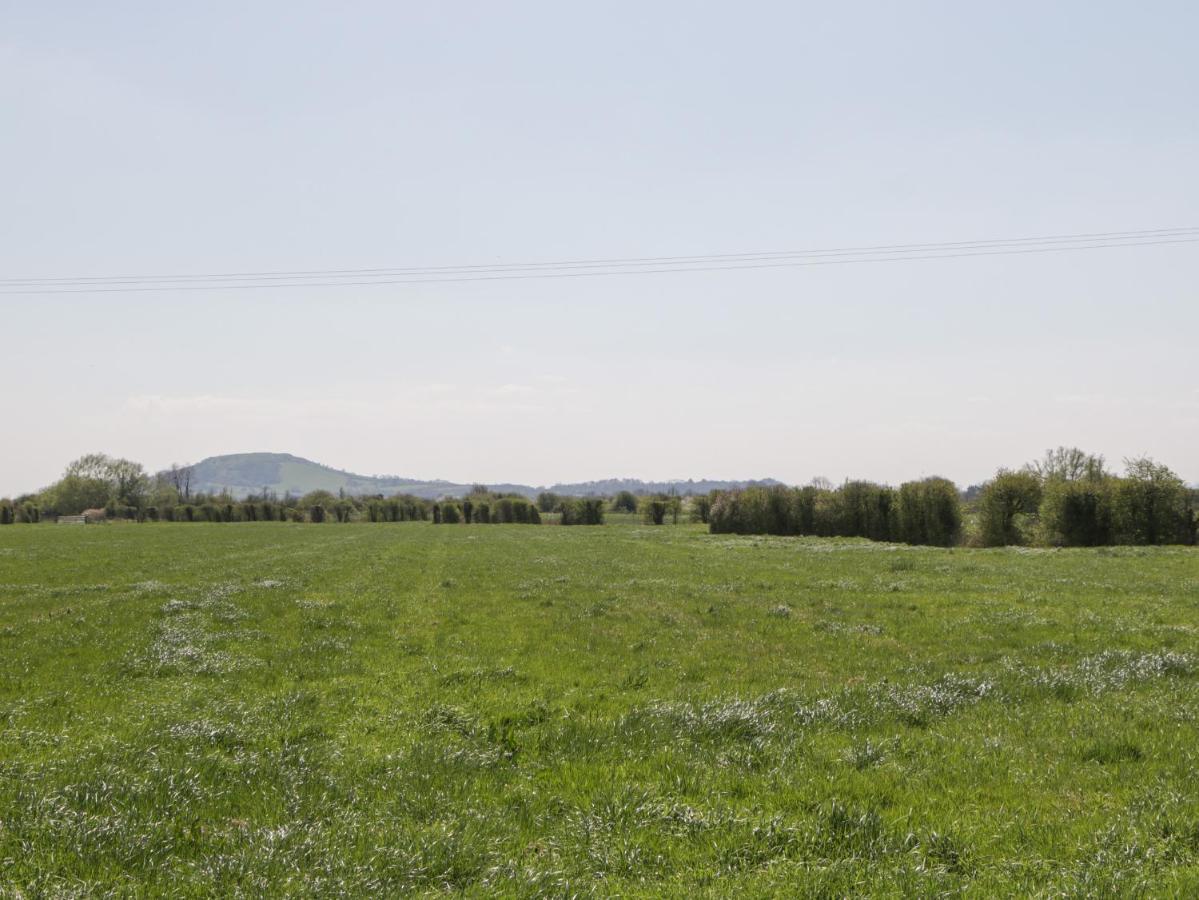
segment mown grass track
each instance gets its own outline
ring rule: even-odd
[[[1175,548],[1033,551],[937,550],[845,541],[709,536],[697,528],[263,524],[0,528],[0,896],[281,894],[656,895],[972,894],[1183,895],[1199,893],[1199,552]]]

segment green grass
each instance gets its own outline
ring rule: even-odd
[[[710,536],[694,525],[653,529],[628,521],[599,528],[395,525],[14,526],[0,529],[0,896],[396,895],[409,893],[526,896],[1195,895],[1199,888],[1199,553],[1192,549],[946,550],[827,540]]]

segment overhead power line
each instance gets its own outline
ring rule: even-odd
[[[163,291],[202,291],[421,284],[721,271],[856,264],[1137,247],[1199,242],[1199,226],[1130,231],[1081,233],[983,240],[673,256],[584,259],[544,262],[442,266],[210,273],[200,274],[37,277],[0,279],[0,295],[82,293],[117,293]]]

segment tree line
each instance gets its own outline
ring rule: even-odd
[[[1167,544],[1195,544],[1197,539],[1196,492],[1168,467],[1145,457],[1125,460],[1122,476],[1109,471],[1102,456],[1088,454],[1076,448],[1060,448],[1047,452],[1044,458],[1017,470],[1002,470],[981,488],[977,501],[979,543],[985,546],[1032,544],[1080,546]]]
[[[898,487],[854,479],[836,487],[820,479],[804,487],[758,486],[685,497],[665,493],[641,497],[623,489],[610,498],[565,496],[543,491],[534,502],[517,493],[497,493],[477,484],[464,499],[426,500],[409,495],[349,496],[322,491],[280,497],[267,490],[240,500],[228,495],[192,492],[189,467],[174,466],[150,476],[137,462],[90,453],[69,464],[60,480],[38,493],[0,501],[0,525],[28,523],[102,509],[107,517],[141,521],[216,522],[282,521],[319,523],[431,521],[436,524],[541,524],[545,515],[562,525],[603,525],[606,511],[640,514],[647,525],[677,524],[684,515],[691,521],[708,524],[710,532],[847,537],[941,546],[968,545],[1100,546],[1114,544],[1196,544],[1198,496],[1174,471],[1148,458],[1125,459],[1123,474],[1110,472],[1102,456],[1063,446],[1018,469],[1000,469],[991,480],[960,492],[952,482],[936,477],[903,483]]]
[[[803,535],[834,537],[864,537],[872,540],[950,546],[958,542],[962,529],[962,508],[956,487],[946,479],[931,478],[902,484],[898,489],[867,481],[849,481],[835,489],[812,485],[796,488],[783,487],[755,488],[718,494],[712,502],[709,514],[709,528],[712,533]]]
[[[714,494],[709,512],[710,532],[725,533],[833,536],[940,546],[976,545],[1100,546],[1118,544],[1195,544],[1199,535],[1196,513],[1199,497],[1174,471],[1148,458],[1127,459],[1122,476],[1109,472],[1102,456],[1062,447],[1047,452],[1043,458],[1016,470],[1001,469],[991,480],[970,490],[966,501],[951,481],[935,477],[901,484],[898,488],[867,481],[848,481],[836,488],[821,484],[798,487],[753,488]]]
[[[385,522],[421,521],[430,518],[430,502],[411,495],[353,497],[319,490],[301,496],[279,495],[267,489],[239,500],[227,493],[194,492],[191,488],[191,467],[174,465],[151,476],[139,463],[94,452],[69,463],[61,479],[39,492],[12,499],[0,499],[0,524],[29,523],[92,512],[110,519],[177,522],[237,522],[282,521],[322,523],[360,521]]]
[[[522,495],[511,493],[505,494],[492,492],[481,486],[475,486],[463,500],[442,500],[432,505],[432,520],[434,524],[541,524],[541,516],[538,506]]]

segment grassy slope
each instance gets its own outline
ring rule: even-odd
[[[94,891],[99,884],[147,894],[397,892],[665,895],[919,893],[966,888],[977,894],[1199,892],[1199,799],[1196,786],[1199,553],[1183,550],[949,551],[841,542],[709,536],[695,529],[280,525],[0,528],[0,891]]]

